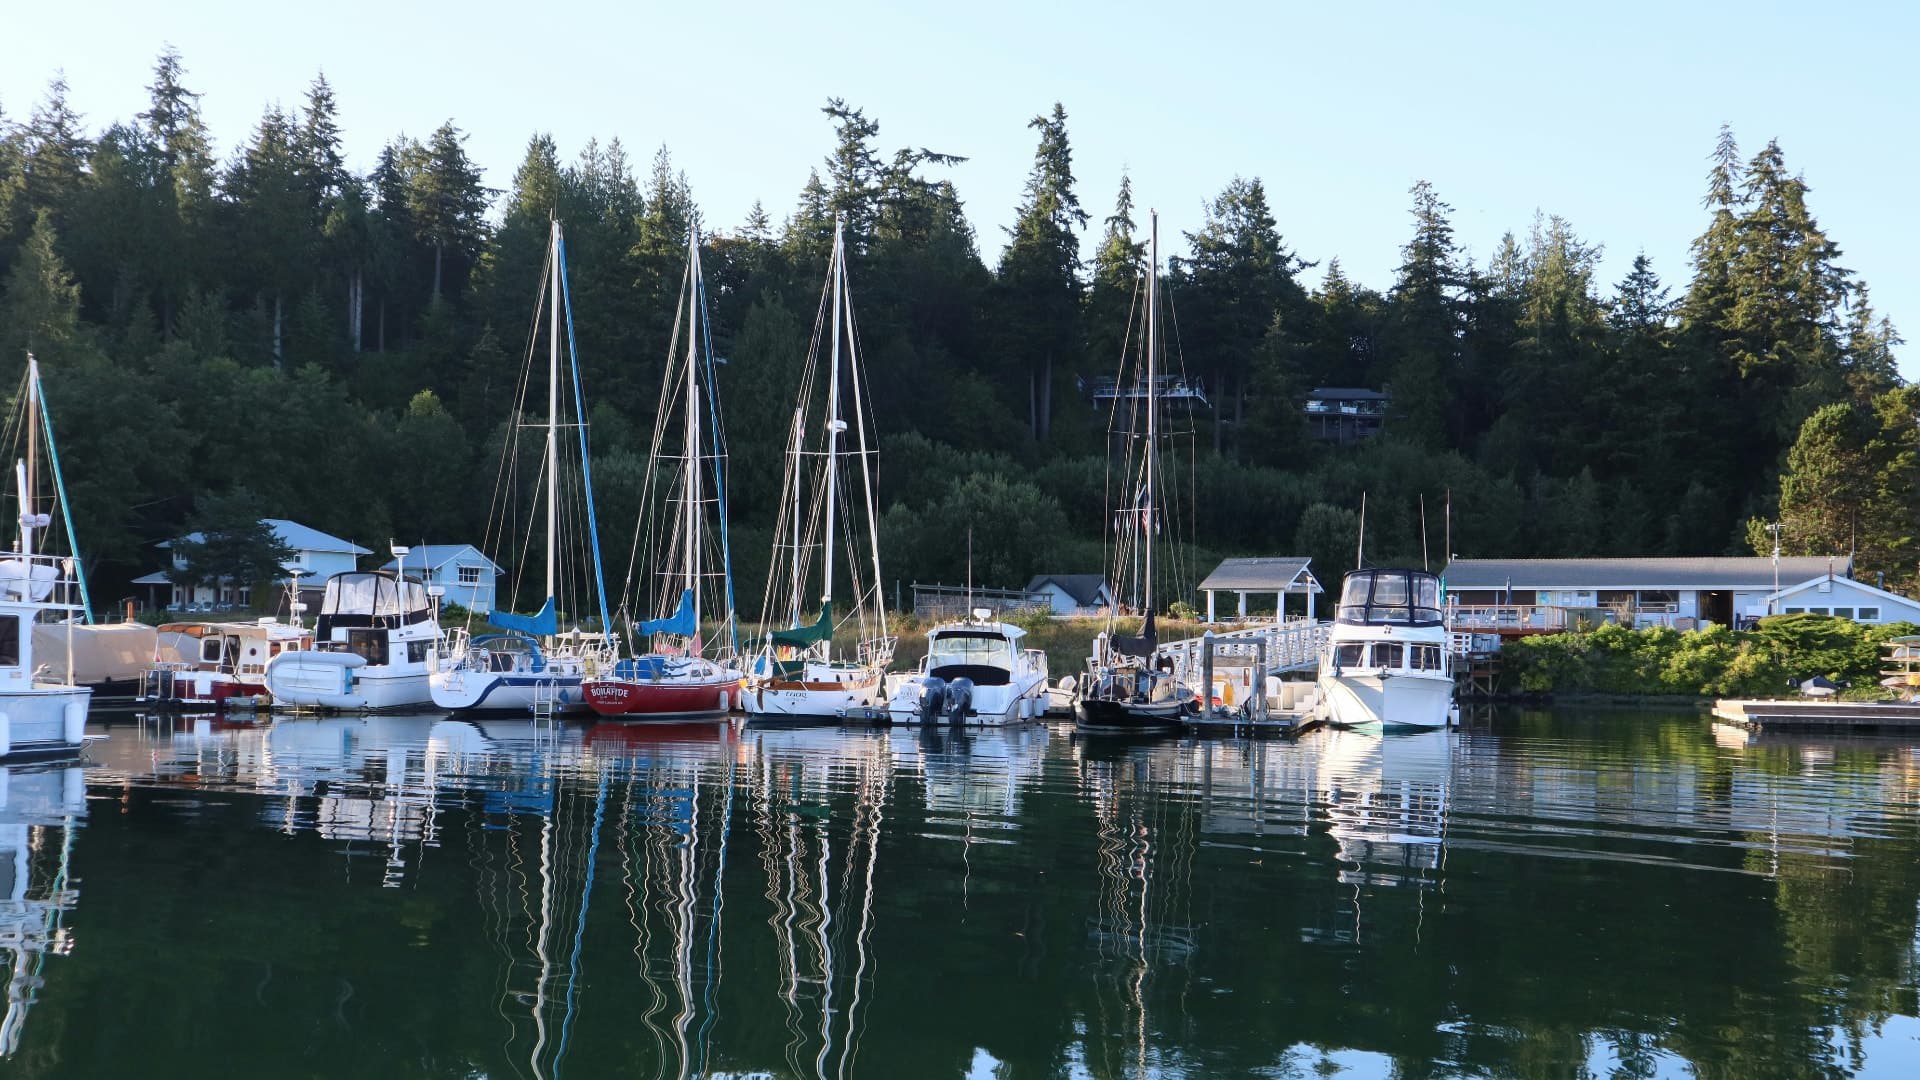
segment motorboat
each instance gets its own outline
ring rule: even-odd
[[[333,575],[327,582],[311,648],[283,650],[267,661],[264,678],[275,708],[373,712],[417,709],[433,702],[429,687],[430,661],[442,639],[434,601],[422,583],[395,571],[352,571]]]
[[[256,622],[171,622],[158,626],[152,658],[139,680],[135,703],[152,708],[202,710],[251,709],[268,703],[267,665],[285,651],[310,649],[314,643],[310,631],[266,616]]]
[[[891,676],[887,714],[894,724],[947,723],[995,726],[1017,723],[1041,717],[1047,709],[1047,659],[1045,651],[1023,647],[1026,631],[1015,625],[991,620],[988,609],[976,609],[969,620],[937,625],[928,631],[928,652],[914,672]]]
[[[1426,570],[1396,569],[1359,569],[1346,575],[1335,621],[1319,666],[1319,684],[1330,721],[1350,727],[1378,726],[1433,729],[1447,727],[1456,715],[1449,635],[1444,623],[1439,578]]]

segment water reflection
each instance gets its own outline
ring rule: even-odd
[[[91,944],[63,960],[38,1004],[41,1075],[110,1075],[130,1060],[79,1035],[109,1015],[160,1071],[189,1071],[212,1039],[242,1072],[387,1072],[398,1054],[430,1075],[1305,1075],[1309,1073],[1779,1071],[1830,1073],[1898,1061],[1920,989],[1920,755],[1897,742],[1731,738],[1697,721],[1509,713],[1457,733],[1317,733],[1298,742],[1217,740],[1107,741],[1043,726],[988,731],[582,726],[392,717],[223,725],[187,718],[114,725],[85,780],[117,812],[95,815],[73,861],[88,878],[88,906],[47,925],[80,919]],[[28,848],[44,896],[71,898],[71,833],[85,805],[62,790]],[[140,977],[156,899],[195,916],[167,924],[169,956],[191,955],[204,980],[185,986]],[[165,1016],[243,1003],[245,1024],[211,1033]]]
[[[73,842],[86,810],[82,770],[77,767],[29,767],[0,765],[0,958],[8,977],[5,1015],[0,1020],[0,1058],[11,1058],[19,1051],[31,1010],[46,982],[43,973],[49,956],[66,956],[74,945],[65,920],[77,902],[78,890],[70,872]]]

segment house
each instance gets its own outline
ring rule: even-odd
[[[1030,595],[1044,600],[1055,615],[1085,615],[1096,614],[1111,608],[1114,602],[1110,586],[1101,574],[1051,574],[1034,576],[1024,590]]]
[[[1633,626],[1668,625],[1687,630],[1711,623],[1727,626],[1742,625],[1771,613],[1772,598],[1788,583],[1848,577],[1851,559],[1840,557],[1781,557],[1777,563],[1770,557],[1677,557],[1537,559],[1453,559],[1442,576],[1456,627],[1476,627],[1491,619],[1520,626],[1538,623],[1545,615],[1583,610]]]
[[[284,567],[299,578],[302,599],[311,605],[319,602],[328,576],[357,569],[357,557],[371,553],[368,549],[310,527],[286,519],[264,518],[263,522],[296,553]],[[184,559],[174,555],[168,568],[135,578],[132,584],[149,586],[149,606],[158,606],[158,590],[167,589],[167,610],[228,610],[252,607],[251,583],[220,582],[213,586],[174,582],[169,575],[184,569]],[[196,532],[180,539],[199,543],[202,534]],[[169,551],[176,541],[164,541],[154,546]]]
[[[1345,445],[1371,437],[1381,431],[1391,398],[1387,393],[1360,388],[1316,387],[1308,396],[1303,409],[1311,434],[1320,440]]]
[[[1243,620],[1248,617],[1248,595],[1275,594],[1275,616],[1284,615],[1285,596],[1303,595],[1304,616],[1312,619],[1315,609],[1315,595],[1324,591],[1310,570],[1310,559],[1306,557],[1226,558],[1198,587],[1206,596],[1206,623],[1216,622],[1216,593],[1232,592],[1237,596],[1236,618]]]
[[[1859,623],[1920,622],[1920,602],[1843,576],[1824,574],[1781,589],[1767,597],[1771,614],[1809,613],[1847,618]]]
[[[479,614],[491,613],[494,602],[497,579],[502,569],[471,544],[453,545],[414,545],[403,558],[390,561],[381,568],[389,571],[404,569],[406,573],[417,576],[430,587],[440,587],[443,602],[457,604]]]

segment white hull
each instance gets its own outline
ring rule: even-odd
[[[555,713],[584,711],[587,707],[582,689],[582,675],[578,672],[482,672],[457,669],[429,675],[428,686],[432,703],[437,707],[455,711],[534,712],[537,701],[551,697]]]
[[[965,721],[968,725],[999,726],[1021,723],[1041,717],[1048,709],[1048,688],[1045,675],[1030,677],[1023,685],[975,686]],[[920,683],[916,677],[898,687],[887,704],[889,718],[896,724],[917,724],[921,722]],[[937,721],[944,724],[948,720],[943,712]]]
[[[1445,728],[1450,722],[1454,684],[1452,678],[1442,673],[1370,673],[1350,672],[1338,675],[1322,675],[1319,684],[1331,721],[1349,727],[1378,726],[1430,729]]]
[[[76,751],[84,745],[84,724],[91,693],[90,688],[66,686],[33,686],[28,688],[0,691],[0,758]]]
[[[845,718],[848,712],[885,708],[886,700],[882,674],[878,672],[849,672],[844,669],[825,671],[826,665],[809,665],[805,681],[761,679],[750,685],[743,697],[743,707],[749,718],[768,720],[836,720]]]
[[[433,703],[424,664],[368,666],[355,654],[300,651],[278,655],[268,665],[265,681],[275,707],[348,711],[386,711],[416,709]]]

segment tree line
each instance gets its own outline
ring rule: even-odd
[[[331,85],[317,76],[297,108],[268,107],[244,143],[219,156],[177,52],[157,58],[145,110],[96,130],[74,112],[58,77],[22,120],[0,112],[0,361],[16,373],[29,349],[42,359],[81,543],[96,576],[111,583],[152,568],[151,542],[180,533],[204,505],[259,507],[377,547],[387,536],[455,543],[479,537],[524,351],[551,217],[564,223],[605,545],[622,551],[630,540],[689,229],[699,229],[728,431],[735,574],[764,575],[780,481],[782,441],[837,215],[846,222],[854,296],[883,444],[880,470],[885,574],[904,581],[962,580],[971,530],[974,580],[1016,586],[1033,572],[1098,570],[1110,517],[1106,422],[1083,388],[1118,366],[1145,261],[1144,222],[1124,174],[1105,216],[1086,208],[1062,105],[1033,118],[1034,166],[1005,237],[978,236],[950,173],[962,157],[883,139],[878,119],[837,98],[823,108],[827,152],[781,217],[758,203],[740,224],[711,223],[665,147],[640,164],[617,137],[564,153],[541,133],[500,190],[467,155],[459,126],[387,140],[364,175],[350,169]],[[1894,365],[1899,338],[1810,212],[1807,185],[1774,142],[1744,156],[1724,128],[1708,162],[1702,226],[1685,280],[1670,285],[1644,255],[1617,284],[1595,281],[1600,251],[1560,216],[1538,215],[1478,264],[1457,246],[1443,196],[1424,180],[1410,190],[1410,232],[1392,281],[1375,288],[1349,278],[1331,253],[1296,253],[1280,221],[1310,208],[1273,206],[1259,177],[1229,178],[1161,270],[1175,320],[1170,364],[1204,383],[1212,406],[1192,413],[1175,473],[1191,568],[1232,553],[1311,554],[1324,580],[1350,564],[1360,493],[1368,492],[1368,550],[1378,558],[1441,558],[1439,506],[1451,501],[1450,544],[1461,555],[1744,554],[1778,517],[1792,551],[1858,550],[1863,568],[1910,587],[1920,567],[1918,400]],[[1319,385],[1386,388],[1393,396],[1384,434],[1355,447],[1314,440],[1300,406]]]

